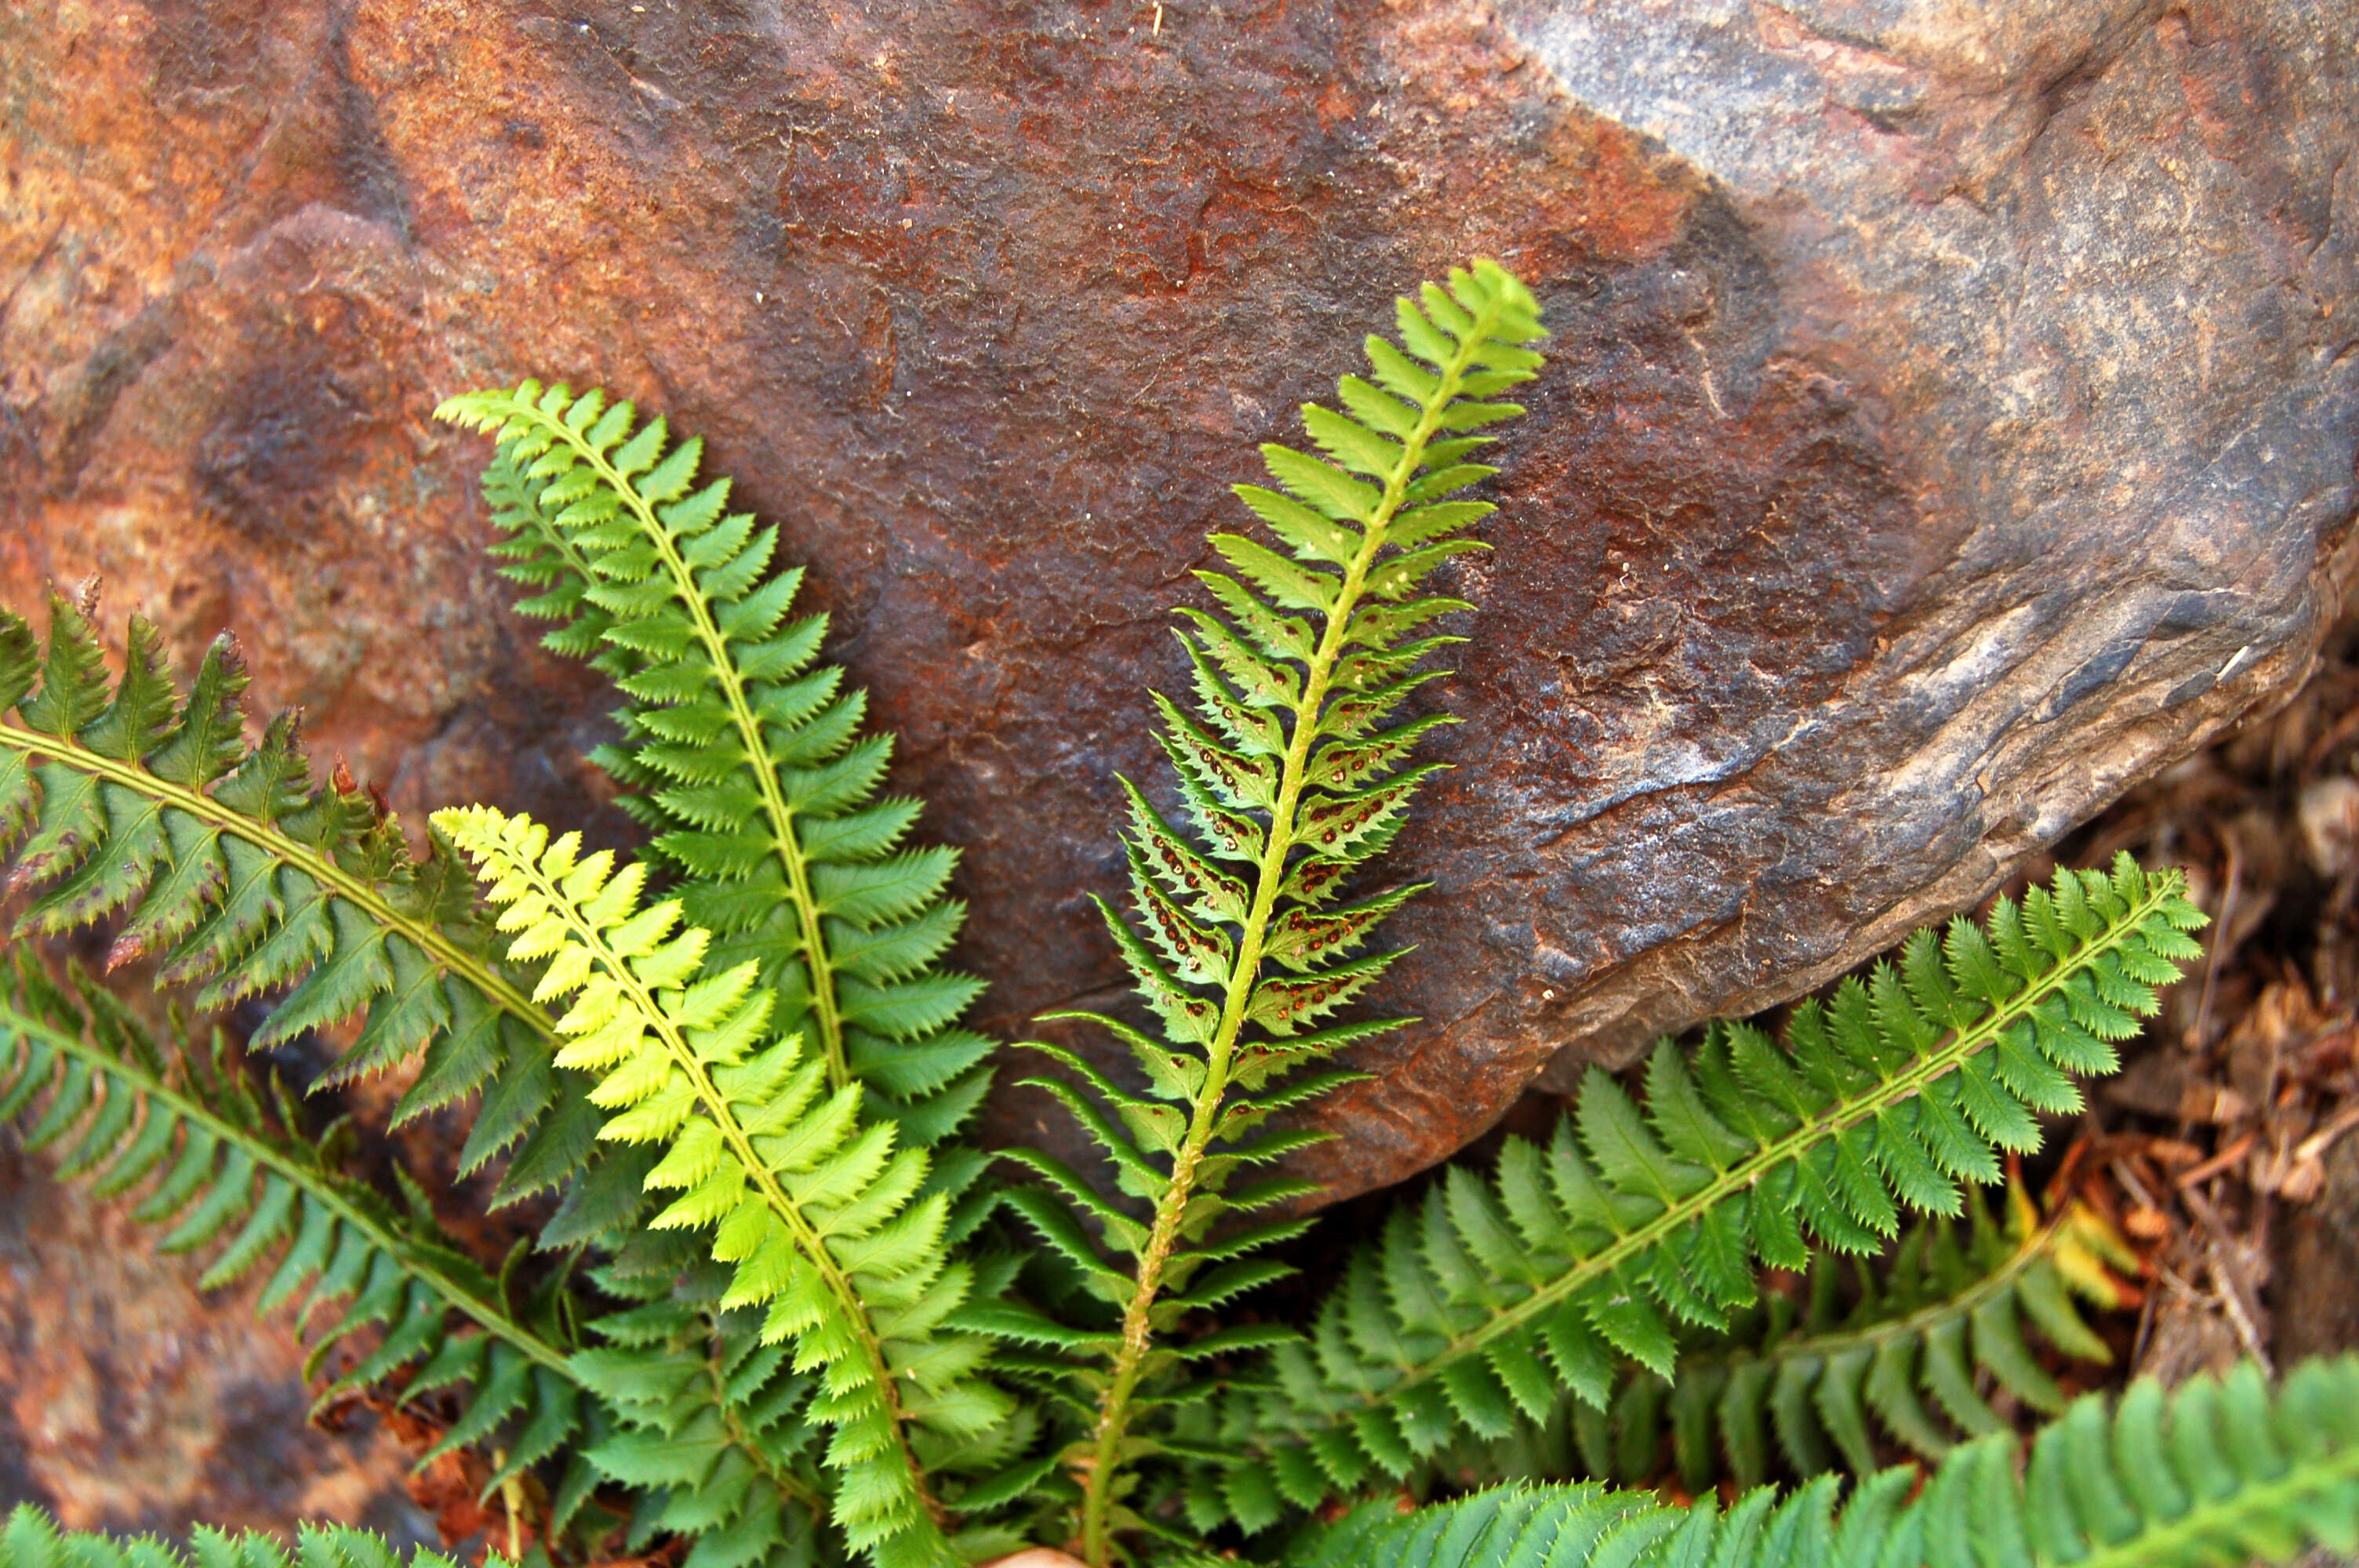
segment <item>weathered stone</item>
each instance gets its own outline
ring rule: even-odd
[[[1627,1055],[1658,1031],[1788,996],[1979,892],[2110,795],[2299,677],[2349,570],[2359,301],[2359,20],[2313,0],[1731,4],[1007,5],[956,0],[859,6],[307,3],[177,0],[96,8],[58,0],[0,16],[6,177],[0,200],[0,590],[14,602],[95,569],[187,647],[234,622],[269,698],[304,704],[316,746],[386,783],[404,811],[478,796],[618,832],[578,753],[608,700],[503,611],[469,478],[484,449],[428,423],[440,395],[529,373],[609,384],[700,431],[811,575],[940,838],[966,846],[967,965],[994,980],[984,1022],[1012,1035],[1046,1005],[1116,999],[1119,968],[1082,895],[1119,888],[1114,774],[1156,775],[1144,688],[1181,678],[1166,624],[1260,438],[1287,437],[1401,287],[1475,252],[1507,258],[1546,297],[1557,359],[1508,449],[1493,556],[1473,566],[1449,775],[1394,855],[1396,872],[1440,884],[1396,928],[1417,946],[1386,1000],[1429,1021],[1363,1060],[1376,1076],[1321,1113],[1345,1135],[1311,1165],[1342,1194],[1399,1177],[1480,1132],[1527,1083]],[[1061,1115],[1013,1093],[994,1112],[998,1137],[1069,1141]]]
[[[255,1321],[257,1281],[228,1292],[199,1292],[200,1265],[154,1253],[155,1231],[74,1190],[56,1186],[8,1141],[0,1141],[0,1513],[19,1501],[38,1502],[72,1528],[181,1531],[192,1521],[283,1531],[298,1519],[329,1518],[366,1524],[403,1541],[437,1542],[432,1522],[404,1494],[407,1456],[374,1418],[364,1414],[334,1433],[307,1426],[300,1346],[284,1323]]]

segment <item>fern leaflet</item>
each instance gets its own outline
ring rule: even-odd
[[[1649,1063],[1644,1113],[1612,1077],[1594,1068],[1548,1148],[1511,1140],[1490,1184],[1460,1169],[1419,1212],[1397,1211],[1379,1251],[1363,1260],[1317,1316],[1310,1339],[1276,1347],[1266,1373],[1236,1392],[1224,1429],[1298,1435],[1252,1455],[1208,1455],[1227,1469],[1238,1520],[1257,1529],[1377,1473],[1398,1477],[1466,1433],[1494,1438],[1549,1411],[1560,1387],[1603,1407],[1619,1354],[1671,1379],[1679,1321],[1716,1330],[1756,1298],[1753,1262],[1807,1268],[1810,1237],[1839,1252],[1871,1253],[1897,1233],[1900,1213],[1959,1214],[1961,1183],[1999,1180],[1998,1150],[2038,1147],[2035,1110],[2072,1111],[2081,1104],[2071,1076],[2114,1071],[2113,1041],[2128,1038],[2157,1004],[2154,989],[2200,950],[2187,934],[2205,924],[2173,872],[2147,874],[2124,855],[2111,872],[2060,871],[2051,888],[1995,905],[1986,932],[1961,916],[1941,940],[1919,931],[1899,961],[1794,1010],[1784,1051],[1751,1025],[1715,1025],[1691,1059],[1663,1042]]]
[[[570,1363],[561,1278],[552,1280],[519,1312],[500,1286],[440,1231],[421,1193],[410,1188],[411,1214],[400,1216],[374,1190],[340,1173],[334,1148],[296,1135],[294,1108],[282,1092],[267,1104],[225,1059],[226,1041],[216,1033],[211,1070],[191,1052],[167,1054],[107,993],[79,975],[80,1007],[26,956],[0,993],[0,1122],[27,1117],[26,1144],[58,1150],[62,1175],[88,1178],[102,1197],[143,1192],[133,1211],[141,1221],[171,1227],[159,1245],[168,1253],[219,1246],[199,1284],[217,1288],[255,1274],[276,1259],[258,1298],[262,1311],[293,1303],[300,1323],[329,1314],[306,1362],[314,1372],[336,1346],[375,1328],[378,1342],[321,1397],[370,1385],[411,1367],[403,1402],[440,1390],[464,1390],[456,1422],[421,1463],[458,1446],[485,1446],[496,1432],[507,1437],[485,1495],[558,1452],[582,1427],[585,1412]],[[573,1473],[559,1492],[578,1503],[591,1476],[577,1456],[568,1456]]]
[[[711,935],[682,924],[679,900],[641,907],[645,868],[634,863],[616,872],[611,853],[580,854],[578,835],[552,841],[538,824],[481,806],[437,814],[440,827],[478,864],[515,960],[546,962],[538,996],[570,1000],[558,1065],[601,1076],[590,1098],[610,1113],[600,1137],[664,1149],[647,1186],[680,1195],[648,1222],[653,1230],[714,1228],[712,1256],[734,1267],[723,1306],[767,1309],[760,1338],[796,1344],[796,1369],[819,1376],[808,1417],[833,1430],[824,1457],[834,1474],[833,1517],[853,1547],[891,1562],[936,1562],[948,1552],[919,1443],[927,1429],[954,1443],[1000,1428],[1012,1413],[1006,1396],[977,1375],[992,1347],[976,1336],[936,1332],[973,1288],[973,1268],[945,1257],[956,1193],[975,1169],[897,1142],[893,1122],[863,1122],[858,1086],[829,1092],[824,1061],[805,1058],[801,1035],[773,1032],[773,993],[758,988],[755,959],[717,969],[707,961]]]
[[[629,792],[623,802],[653,833],[653,850],[681,875],[676,891],[690,922],[712,932],[716,963],[756,962],[779,1032],[809,1035],[834,1088],[866,1082],[909,1141],[932,1144],[971,1115],[989,1085],[991,1041],[955,1023],[983,986],[937,965],[964,920],[964,905],[943,896],[957,854],[947,847],[905,848],[919,803],[876,795],[893,746],[889,734],[862,734],[866,694],[842,691],[842,667],[817,662],[828,617],[788,618],[802,572],[769,573],[777,530],[728,509],[729,479],[696,483],[701,441],[672,443],[663,420],[639,424],[633,405],[527,382],[513,390],[471,393],[443,404],[437,416],[498,436],[485,481],[509,577],[542,590],[518,608],[559,622],[547,644],[592,662],[624,691],[623,741],[593,756]]]
[[[513,1148],[501,1195],[511,1199],[560,1185],[589,1151],[595,1111],[562,1089],[549,1063],[554,1038],[518,979],[486,956],[488,937],[474,912],[470,881],[439,841],[416,863],[396,822],[342,773],[315,788],[289,712],[247,745],[241,700],[247,681],[234,638],[214,641],[184,699],[177,696],[159,633],[145,618],[132,618],[123,679],[110,687],[88,608],[53,595],[46,651],[21,617],[0,610],[0,852],[17,841],[9,891],[39,891],[20,928],[52,933],[125,915],[112,958],[157,954],[167,983],[207,982],[197,999],[206,1008],[287,989],[251,1043],[261,1049],[366,1010],[359,1036],[329,1081],[384,1067],[424,1048],[426,1066],[396,1113],[401,1120],[483,1090],[483,1108],[462,1156],[468,1171]]]
[[[2289,1564],[2318,1544],[2346,1554],[2359,1542],[2359,1358],[2306,1363],[2273,1391],[2249,1363],[2223,1379],[2196,1378],[2168,1395],[2152,1380],[2136,1381],[2111,1411],[2103,1396],[2084,1396],[2038,1434],[2019,1474],[2013,1434],[1995,1433],[1952,1449],[1912,1499],[1917,1473],[1904,1466],[1873,1476],[1838,1512],[1834,1477],[1822,1477],[1781,1500],[1764,1488],[1723,1511],[1709,1502],[1686,1509],[1590,1484],[1542,1488],[1510,1487],[1404,1515],[1389,1503],[1370,1504],[1288,1553],[1299,1568],[1782,1568],[1789,1563],[1819,1568],[1987,1568],[2000,1563],[2029,1568],[2233,1568],[2253,1561]]]
[[[1190,1307],[1223,1298],[1268,1268],[1244,1256],[1299,1231],[1306,1221],[1269,1220],[1208,1242],[1216,1220],[1268,1210],[1307,1190],[1280,1177],[1230,1190],[1230,1177],[1304,1145],[1307,1134],[1260,1132],[1270,1115],[1350,1079],[1336,1071],[1285,1081],[1340,1046],[1399,1027],[1399,1021],[1329,1026],[1323,1021],[1377,980],[1398,954],[1361,954],[1381,921],[1417,890],[1401,887],[1339,905],[1343,881],[1389,846],[1419,784],[1436,769],[1406,765],[1416,741],[1442,719],[1397,720],[1404,701],[1436,675],[1423,660],[1453,638],[1421,633],[1463,601],[1419,594],[1424,578],[1450,557],[1486,547],[1459,534],[1493,508],[1451,496],[1495,470],[1466,460],[1491,438],[1473,432],[1522,412],[1494,398],[1538,373],[1538,308],[1521,282],[1487,261],[1397,305],[1403,348],[1373,337],[1366,347],[1375,383],[1347,375],[1338,385],[1349,416],[1306,405],[1305,425],[1332,462],[1272,444],[1263,451],[1278,490],[1240,485],[1236,492],[1289,553],[1225,532],[1210,540],[1237,575],[1199,573],[1227,617],[1183,610],[1199,720],[1161,697],[1165,745],[1197,844],[1171,826],[1143,793],[1129,785],[1131,898],[1143,935],[1101,901],[1108,928],[1167,1040],[1086,1014],[1128,1045],[1147,1076],[1148,1095],[1128,1094],[1064,1049],[1038,1044],[1112,1108],[1113,1117],[1063,1081],[1044,1079],[1111,1156],[1121,1188],[1154,1206],[1144,1225],[1099,1197],[1078,1173],[1037,1150],[1007,1152],[1061,1191],[1135,1267],[1110,1266],[1044,1188],[1009,1197],[1120,1316],[1119,1329],[1080,1346],[1109,1365],[1086,1379],[1093,1430],[1067,1454],[1081,1488],[1082,1553],[1103,1568],[1117,1533],[1147,1524],[1125,1503],[1128,1462],[1152,1448],[1129,1433],[1135,1411],[1172,1395],[1148,1391],[1178,1361],[1152,1341]],[[1193,1353],[1242,1347],[1249,1334]]]

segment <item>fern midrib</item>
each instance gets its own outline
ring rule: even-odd
[[[1296,840],[1296,815],[1333,670],[1345,642],[1352,612],[1429,445],[1498,317],[1495,308],[1484,312],[1462,340],[1386,481],[1359,549],[1347,568],[1307,673],[1282,768],[1269,832],[1213,1040],[1207,1049],[1207,1076],[1141,1257],[1136,1289],[1125,1314],[1122,1344],[1101,1410],[1083,1499],[1083,1558],[1100,1568],[1108,1563],[1107,1515],[1112,1500],[1111,1484],[1128,1413],[1151,1339],[1151,1310],[1202,1158],[1217,1126],[1234,1052],[1258,976],[1267,928]]]
[[[550,1022],[522,990],[438,929],[398,912],[368,883],[315,849],[220,805],[207,794],[163,780],[139,764],[104,757],[78,742],[0,721],[0,744],[52,758],[185,812],[209,826],[244,839],[280,863],[295,867],[364,911],[379,927],[398,934],[432,957],[448,972],[455,973],[554,1048],[557,1040]]]
[[[2071,1568],[2153,1568],[2154,1564],[2188,1561],[2180,1553],[2197,1543],[2236,1532],[2244,1521],[2291,1519],[2303,1497],[2359,1477],[2359,1445],[2321,1458],[2296,1464],[2282,1476],[2271,1482],[2242,1487],[2226,1500],[2194,1502],[2181,1517],[2110,1545],[2095,1544],[2091,1555],[2074,1560]],[[2313,1542],[2321,1538],[2306,1528],[2303,1531]]]
[[[473,1293],[441,1270],[419,1260],[400,1234],[388,1229],[345,1196],[322,1173],[291,1160],[272,1142],[223,1117],[198,1099],[70,1032],[30,1016],[10,1003],[0,1001],[0,1019],[17,1031],[38,1035],[51,1046],[78,1058],[107,1076],[125,1081],[135,1091],[167,1103],[179,1119],[234,1145],[330,1208],[339,1219],[364,1236],[379,1251],[396,1258],[407,1274],[428,1284],[445,1303],[536,1362],[573,1381],[566,1355]]]
[[[1926,1085],[1957,1067],[2114,944],[2110,938],[2165,907],[2173,892],[2163,878],[2152,879],[2145,896],[2103,935],[2084,944],[1980,1022],[1931,1050],[1900,1073],[1765,1146],[1756,1154],[1716,1174],[1711,1183],[1570,1268],[1566,1273],[1487,1316],[1482,1324],[1449,1339],[1443,1348],[1381,1390],[1344,1392],[1334,1411],[1321,1413],[1329,1425],[1439,1376],[1443,1368],[1523,1327],[1530,1319],[1654,1248],[1689,1221],[1753,1185],[1772,1170],[1812,1146],[1919,1093]]]
[[[755,776],[802,935],[813,1009],[831,1086],[839,1090],[853,1083],[845,1055],[834,973],[810,882],[808,862],[795,832],[793,809],[785,802],[758,718],[754,714],[734,660],[690,568],[650,504],[603,454],[584,441],[561,419],[541,413],[535,404],[530,416],[563,441],[594,469],[631,510],[673,579],[674,591],[690,615],[695,631],[723,694],[749,767]]]
[[[891,1424],[897,1451],[908,1471],[928,1523],[939,1531],[940,1509],[927,1485],[927,1476],[911,1447],[897,1386],[881,1342],[856,1289],[825,1246],[824,1241],[767,1166],[700,1060],[659,1002],[625,960],[615,954],[603,934],[582,916],[572,901],[536,861],[519,856],[515,864],[575,937],[582,943],[637,1006],[674,1063],[689,1078],[708,1117],[769,1207],[788,1227],[800,1250],[818,1271],[853,1326]]]

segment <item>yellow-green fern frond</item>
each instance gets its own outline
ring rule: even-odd
[[[972,1269],[950,1259],[944,1242],[954,1194],[935,1183],[928,1152],[897,1140],[894,1123],[865,1119],[858,1085],[831,1090],[823,1057],[772,1026],[774,1000],[750,958],[722,968],[709,962],[711,934],[683,923],[679,900],[644,903],[645,868],[581,850],[578,835],[554,839],[529,819],[476,807],[438,814],[437,824],[477,864],[514,960],[544,966],[538,998],[566,1004],[559,1064],[599,1077],[589,1098],[608,1115],[599,1137],[662,1150],[646,1184],[672,1197],[649,1223],[654,1229],[711,1230],[712,1257],[734,1267],[723,1306],[763,1309],[762,1340],[793,1344],[796,1368],[817,1379],[809,1418],[832,1430],[825,1454],[834,1483],[833,1517],[855,1549],[918,1562],[947,1552],[917,1444],[922,1430],[961,1438],[1006,1422],[1011,1401],[980,1376],[989,1342],[940,1328],[973,1289]]]

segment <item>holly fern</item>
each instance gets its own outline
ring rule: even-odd
[[[990,1082],[992,1043],[958,1022],[981,982],[940,967],[959,928],[951,850],[909,844],[917,803],[878,796],[891,747],[821,653],[825,618],[788,615],[800,578],[689,441],[623,402],[534,383],[453,400],[445,416],[493,435],[494,553],[562,653],[615,682],[620,740],[594,753],[652,837],[645,858],[620,856],[485,804],[435,813],[427,858],[342,771],[314,785],[288,719],[247,741],[234,644],[219,643],[182,694],[144,622],[112,680],[85,601],[56,600],[48,643],[0,611],[0,849],[33,935],[114,922],[114,957],[154,956],[206,1006],[257,998],[261,1047],[316,1028],[353,1032],[339,1077],[423,1058],[402,1116],[480,1096],[469,1168],[504,1158],[503,1199],[559,1193],[534,1265],[520,1251],[495,1279],[454,1249],[414,1183],[388,1206],[279,1100],[264,1115],[227,1054],[206,1067],[29,967],[0,998],[0,1120],[214,1260],[212,1279],[260,1270],[337,1344],[376,1336],[340,1379],[450,1413],[442,1447],[480,1447],[534,1568],[632,1558],[698,1568],[953,1568],[1034,1545],[1116,1563],[1568,1568],[2228,1566],[2359,1538],[2359,1369],[2348,1361],[2066,1404],[2013,1333],[2015,1302],[2085,1351],[2038,1254],[1946,1304],[1752,1356],[1731,1350],[1777,1271],[1900,1249],[1904,1217],[1952,1215],[2065,1113],[2192,956],[2201,920],[2169,871],[2070,871],[1796,1011],[1782,1041],[1742,1024],[1654,1052],[1639,1098],[1601,1070],[1555,1135],[1432,1183],[1294,1324],[1232,1304],[1278,1276],[1310,1190],[1278,1164],[1318,1136],[1283,1118],[1355,1076],[1333,1057],[1404,1022],[1349,1012],[1395,960],[1377,931],[1420,886],[1370,878],[1434,765],[1416,751],[1449,718],[1424,692],[1470,606],[1434,580],[1487,513],[1480,453],[1541,366],[1539,305],[1505,269],[1482,262],[1398,303],[1397,331],[1303,419],[1317,453],[1266,447],[1270,484],[1237,488],[1259,531],[1221,532],[1179,634],[1190,700],[1157,697],[1170,778],[1123,788],[1129,903],[1105,919],[1141,1011],[1055,1016],[1110,1033],[1136,1066],[1120,1080],[1060,1044],[1030,1047],[1104,1160],[1085,1173],[1030,1148],[997,1152],[1027,1180],[999,1189],[965,1126]],[[1854,1471],[1680,1505],[1550,1474],[1540,1444],[1510,1457],[1528,1483],[1452,1498],[1502,1445],[1574,1408],[1639,1413],[1629,1390],[1669,1390],[1683,1470],[1761,1472],[1765,1408],[1798,1472],[1841,1460]],[[24,1510],[0,1529],[0,1568],[288,1568],[276,1542],[200,1533],[190,1550],[70,1535]],[[304,1568],[393,1568],[400,1555],[365,1534],[327,1530],[299,1538]],[[1988,1369],[2023,1402],[2059,1413],[2026,1447],[1976,1391]],[[1881,1473],[1861,1401],[1927,1459]],[[1915,1395],[1921,1376],[1965,1440],[1932,1429]],[[1642,1479],[1658,1460],[1647,1441],[1615,1472]]]
[[[1400,341],[1366,341],[1372,381],[1346,375],[1337,388],[1346,413],[1310,404],[1302,417],[1325,460],[1273,443],[1263,453],[1276,488],[1236,488],[1279,548],[1242,534],[1214,533],[1210,541],[1234,573],[1199,573],[1220,611],[1181,611],[1197,718],[1158,695],[1184,834],[1141,789],[1125,781],[1133,924],[1101,901],[1107,926],[1163,1038],[1093,1013],[1058,1014],[1109,1030],[1135,1056],[1149,1092],[1131,1095],[1063,1047],[1034,1045],[1113,1108],[1112,1118],[1067,1081],[1043,1078],[1109,1153],[1121,1189],[1151,1207],[1144,1222],[1103,1199],[1082,1176],[1039,1150],[1008,1155],[1045,1177],[1130,1263],[1109,1265],[1045,1189],[1019,1190],[1008,1200],[1077,1266],[1083,1287],[1120,1314],[1103,1332],[1076,1335],[1007,1313],[991,1320],[1005,1332],[1096,1357],[1068,1397],[1093,1409],[1087,1431],[1063,1455],[1079,1490],[1079,1542],[1092,1564],[1109,1561],[1116,1534],[1147,1523],[1128,1503],[1131,1463],[1153,1446],[1132,1435],[1140,1412],[1190,1393],[1173,1379],[1181,1355],[1157,1343],[1185,1313],[1215,1307],[1274,1272],[1249,1255],[1301,1232],[1307,1220],[1260,1217],[1308,1191],[1281,1175],[1233,1182],[1313,1140],[1308,1132],[1266,1130],[1270,1117],[1351,1080],[1353,1073],[1310,1070],[1340,1047],[1398,1028],[1401,1021],[1326,1025],[1328,1017],[1375,983],[1399,954],[1364,951],[1379,924],[1418,889],[1404,886],[1344,899],[1348,879],[1391,843],[1419,785],[1440,768],[1409,765],[1416,744],[1447,716],[1402,717],[1412,694],[1438,675],[1427,656],[1460,638],[1430,633],[1431,623],[1470,605],[1420,589],[1445,560],[1486,547],[1462,532],[1494,508],[1460,493],[1496,470],[1469,460],[1492,438],[1477,432],[1523,412],[1499,397],[1541,368],[1539,308],[1527,287],[1496,265],[1484,262],[1397,306]],[[1254,1347],[1277,1336],[1244,1327],[1189,1346],[1192,1359]]]

